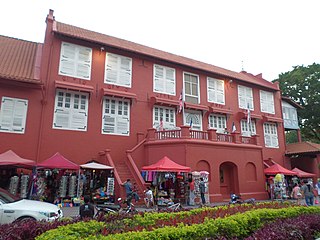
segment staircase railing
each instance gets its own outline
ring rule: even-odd
[[[146,141],[146,139],[144,139],[136,145],[133,149],[129,150],[126,151],[127,154],[126,163],[131,173],[134,177],[135,183],[136,181],[137,186],[141,192],[144,190],[145,190],[146,184],[143,178],[142,177],[140,172],[137,166],[134,161],[134,157],[133,155],[140,151],[143,153],[143,148],[144,144]]]

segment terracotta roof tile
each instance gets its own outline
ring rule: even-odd
[[[236,79],[261,86],[271,89],[275,90],[279,90],[278,84],[274,84],[260,77],[248,74],[240,73],[235,72],[209,64],[194,60],[181,56],[169,53],[129,41],[117,38],[111,36],[88,30],[59,22],[54,22],[54,26],[53,31],[62,35],[91,42],[97,43],[103,45],[123,49],[128,51],[153,57],[167,61],[180,64],[208,72],[220,75],[227,78]]]
[[[0,78],[19,81],[39,83],[40,81],[39,75],[40,67],[40,62],[37,58],[41,57],[41,52],[42,44],[3,36],[0,36]]]
[[[287,144],[286,149],[286,154],[289,155],[293,154],[310,153],[320,153],[320,144],[313,143],[309,142],[300,142],[302,143],[297,143]]]

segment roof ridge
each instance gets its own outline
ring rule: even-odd
[[[256,76],[249,76],[240,72],[237,72],[230,70],[197,60],[186,57],[161,50],[134,42],[95,31],[90,30],[72,25],[64,23],[54,20],[56,28],[52,30],[58,34],[59,34],[79,39],[90,42],[107,45],[117,48],[151,57],[186,66],[220,76],[223,78],[227,78],[234,79],[241,81],[268,88],[274,90],[279,90],[278,85],[266,80],[261,78],[261,79]]]

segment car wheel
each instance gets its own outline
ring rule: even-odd
[[[23,223],[31,221],[36,221],[36,219],[31,217],[22,217],[17,219],[13,222],[16,222]]]

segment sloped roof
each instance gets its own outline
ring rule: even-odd
[[[0,77],[9,80],[13,80],[27,82],[36,83],[40,83],[40,64],[42,44],[27,41],[8,37],[4,36],[0,36]]]
[[[287,144],[286,149],[286,155],[298,154],[307,153],[320,153],[320,144],[318,144],[310,142],[302,142],[300,143],[295,143]]]
[[[262,78],[261,74],[256,76],[243,72],[239,73],[235,72],[222,68],[195,60],[163,51],[159,50],[129,41],[107,35],[74,26],[59,22],[55,21],[53,29],[54,32],[62,35],[95,43],[116,48],[121,49],[155,58],[190,67],[204,71],[216,74],[232,79],[236,79],[261,86],[271,89],[275,90],[279,90],[278,84],[274,84]]]
[[[281,96],[282,100],[285,101],[291,105],[297,108],[302,109],[304,108],[299,104],[297,103],[289,97],[287,96]]]

